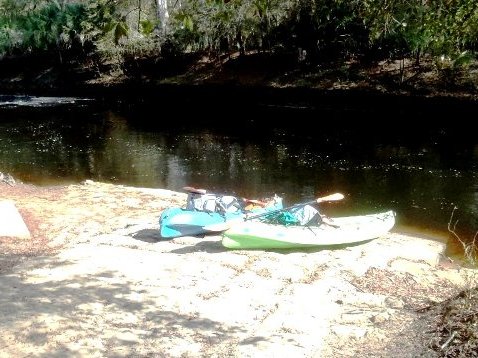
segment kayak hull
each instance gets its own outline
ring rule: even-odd
[[[386,234],[392,229],[395,224],[395,212],[390,210],[382,213],[354,216],[332,218],[333,226],[324,223],[319,226],[287,226],[265,223],[254,221],[247,221],[234,225],[229,229],[223,233],[222,244],[224,247],[234,249],[278,249],[315,247],[353,244],[371,240]]]
[[[240,220],[244,217],[244,213],[238,212],[221,214],[214,212],[197,211],[189,210],[177,207],[172,207],[164,210],[161,215],[159,220],[161,237],[166,238],[172,238],[184,236],[194,236],[213,232],[217,231],[213,228],[208,230],[208,226],[212,226],[232,220]],[[219,232],[223,230],[216,230]]]
[[[194,236],[212,233],[220,233],[229,228],[231,223],[243,222],[246,215],[246,213],[239,211],[222,213],[193,210],[190,210],[178,207],[172,207],[164,210],[159,218],[160,234],[162,238],[170,239],[183,236]],[[250,213],[256,215],[282,208],[282,201],[278,200],[275,204],[264,208],[253,209]]]

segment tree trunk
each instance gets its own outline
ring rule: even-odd
[[[142,5],[141,0],[138,0],[138,18],[137,29],[139,33],[141,29],[141,15]]]
[[[160,26],[163,32],[165,32],[167,24],[169,17],[167,2],[167,0],[156,0],[157,10],[157,17],[160,22]]]

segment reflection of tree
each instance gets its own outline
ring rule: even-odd
[[[213,128],[215,126],[181,127],[181,118],[175,129],[174,121],[169,118],[149,118],[145,114],[123,117],[113,112],[96,114],[72,110],[60,115],[37,113],[34,117],[4,116],[0,124],[0,170],[27,182],[46,183],[90,179],[131,185],[179,190],[186,185],[200,186],[210,190],[235,193],[248,197],[260,197],[277,193],[290,203],[305,200],[338,191],[348,194],[352,200],[331,207],[370,210],[389,207],[400,210],[405,220],[444,227],[452,203],[460,203],[461,209],[474,213],[478,210],[475,198],[469,193],[476,189],[474,140],[455,143],[456,135],[449,138],[440,133],[424,139],[421,144],[414,139],[410,145],[406,137],[378,142],[379,136],[374,133],[371,141],[362,135],[355,137],[345,130],[323,129],[316,135],[293,133],[291,128],[282,132],[270,131],[251,136],[249,130],[240,132],[235,129]],[[473,219],[477,215],[464,215]]]
[[[114,181],[128,183],[132,185],[154,186],[159,173],[161,173],[161,167],[167,166],[167,161],[166,154],[163,149],[164,138],[154,138],[150,135],[132,131],[129,127],[127,120],[111,112],[107,114],[106,119],[109,128],[106,134],[102,139],[102,149],[91,147],[89,149],[89,168],[91,176],[99,180],[108,181]]]
[[[102,144],[102,139],[108,130],[108,126],[98,124],[95,119],[88,118],[93,115],[73,108],[71,112],[55,115],[48,113],[36,113],[32,116],[22,115],[15,112],[4,116],[1,124],[0,139],[0,162],[2,166],[8,168],[20,178],[28,181],[41,183],[55,181],[60,177],[71,179],[89,176],[87,171],[89,158],[87,148],[93,148],[98,149]]]

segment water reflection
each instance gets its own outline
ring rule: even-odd
[[[361,127],[351,129],[340,125],[316,131],[295,132],[282,127],[258,128],[246,123],[215,127],[196,124],[181,125],[178,118],[151,118],[146,122],[134,114],[122,115],[112,111],[101,112],[93,111],[80,112],[73,110],[55,114],[40,112],[33,115],[12,112],[0,113],[0,171],[9,173],[26,182],[44,185],[76,182],[88,179],[138,186],[163,188],[178,190],[187,185],[202,187],[215,191],[233,193],[247,197],[260,197],[275,194],[282,195],[288,204],[335,192],[343,192],[348,196],[343,202],[325,205],[323,210],[332,215],[352,214],[391,208],[399,212],[398,225],[402,227],[418,227],[444,233],[454,205],[460,208],[462,227],[468,235],[478,228],[477,216],[478,206],[478,148],[473,140],[460,140],[462,134],[452,133],[448,136],[441,128],[430,128],[409,138],[401,134],[393,135],[385,129],[368,132]]]
[[[41,96],[19,95],[0,95],[0,108],[26,108],[24,107],[42,108],[68,106],[76,106],[91,103],[93,100],[89,98],[69,97],[57,97]]]

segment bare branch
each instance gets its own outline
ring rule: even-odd
[[[478,232],[476,232],[471,242],[465,242],[457,233],[456,228],[459,221],[460,220],[456,220],[453,224],[453,217],[455,212],[458,208],[455,206],[452,211],[450,219],[448,223],[448,231],[453,234],[453,235],[461,244],[464,250],[465,256],[471,264],[475,265],[477,260],[476,261],[476,256],[478,249],[476,242],[478,238]]]

